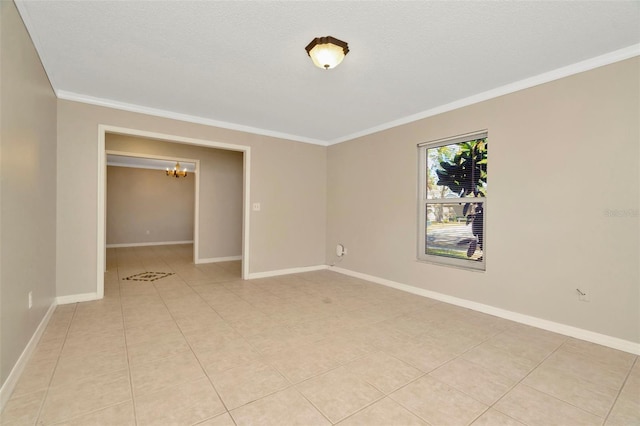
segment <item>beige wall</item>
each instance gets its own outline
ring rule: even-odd
[[[179,121],[67,101],[58,100],[58,206],[57,295],[61,296],[96,292],[97,274],[97,249],[98,125],[102,124],[165,134],[247,146],[251,146],[251,180],[250,191],[252,202],[262,202],[261,212],[251,212],[250,225],[250,273],[325,264],[326,206],[326,148],[307,144]],[[75,171],[72,175],[62,171],[71,169]]]
[[[327,258],[331,258],[336,243],[343,242],[349,253],[339,265],[347,269],[640,343],[639,210],[640,158],[639,58],[635,58],[330,147],[328,151],[328,217]],[[417,262],[417,143],[488,128],[489,140],[489,190],[487,208],[487,271],[480,273]],[[576,287],[585,288],[591,295],[591,303],[578,302]],[[624,217],[608,216],[607,211],[628,212]]]
[[[165,142],[157,140],[107,133],[106,146],[108,150],[200,160],[199,232],[199,245],[198,256],[202,260],[242,255],[243,172],[243,156],[241,152]],[[191,227],[191,237],[185,239],[193,239],[193,221]]]
[[[194,226],[195,180],[193,173],[183,178],[170,178],[161,170],[108,166],[107,172],[106,244],[132,244],[189,241],[193,240]]]
[[[0,64],[0,103],[2,107],[0,114],[0,235],[0,385],[4,384],[7,377],[53,301],[55,293],[56,257],[56,162],[56,99],[40,61],[13,2],[1,1],[0,6]],[[33,291],[33,309],[28,309],[28,292]]]

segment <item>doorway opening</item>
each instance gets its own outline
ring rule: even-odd
[[[199,263],[199,232],[200,160],[189,158],[124,151],[108,150],[109,140],[106,144],[107,167],[106,184],[107,199],[106,204],[106,248],[134,247],[158,245],[193,244],[193,264]],[[164,171],[175,169],[176,163],[180,164],[180,171],[186,171],[184,178],[166,179]]]
[[[249,244],[250,238],[249,225],[250,151],[250,146],[236,145],[212,141],[125,128],[105,125],[99,125],[98,150],[99,175],[98,180],[98,205],[97,272],[97,297],[101,299],[104,295],[104,274],[106,267],[106,173],[107,162],[106,139],[109,134],[128,136],[165,142],[189,145],[228,151],[242,152],[242,216],[241,259],[242,264],[241,273],[242,279],[246,279],[249,274]],[[199,215],[199,173],[196,173],[196,202],[194,224],[194,263],[205,263],[208,259],[200,260]],[[134,156],[151,157],[160,157],[148,154],[135,153]],[[188,162],[195,160],[183,159]],[[133,153],[124,153],[128,156]]]

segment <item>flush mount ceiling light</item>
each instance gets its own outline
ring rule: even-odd
[[[182,177],[186,177],[187,175],[187,169],[185,168],[182,170],[180,170],[180,164],[181,163],[177,162],[173,169],[166,169],[166,175],[168,176],[177,178]]]
[[[305,49],[315,65],[320,68],[327,69],[333,68],[340,64],[349,51],[347,43],[330,36],[316,38],[307,45]]]

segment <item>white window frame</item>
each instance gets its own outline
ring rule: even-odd
[[[418,151],[418,165],[419,169],[418,176],[419,180],[418,185],[418,236],[417,259],[425,262],[456,267],[476,271],[486,271],[487,249],[487,197],[438,198],[434,199],[427,199],[427,150],[447,145],[456,144],[478,139],[488,138],[488,134],[487,130],[483,130],[452,137],[422,143],[417,145]],[[453,204],[458,200],[468,200],[468,202],[479,202],[483,203],[483,250],[482,260],[461,259],[438,255],[426,254],[426,217],[428,204]]]

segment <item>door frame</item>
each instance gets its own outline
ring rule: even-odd
[[[153,139],[169,142],[241,152],[243,153],[243,207],[242,230],[242,279],[247,279],[249,275],[250,231],[250,189],[251,147],[243,145],[232,144],[214,141],[160,133],[108,125],[98,124],[98,159],[97,218],[97,249],[96,253],[97,261],[97,299],[104,298],[104,274],[106,270],[106,134],[109,133]],[[198,262],[198,237],[194,230],[194,263]],[[198,219],[199,178],[196,180],[196,221]],[[195,231],[200,226],[196,222]],[[145,154],[144,156],[151,158],[151,156]]]

